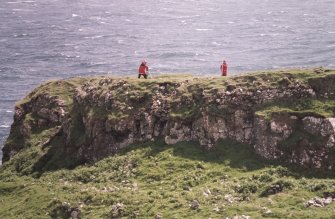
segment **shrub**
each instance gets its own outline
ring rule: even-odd
[[[293,185],[291,182],[282,180],[280,180],[272,184],[265,189],[261,194],[261,196],[267,196],[279,193],[283,191],[285,189],[290,189],[294,186]]]
[[[258,189],[257,185],[253,182],[244,182],[244,183],[235,187],[234,189],[237,193],[244,194],[256,193]]]

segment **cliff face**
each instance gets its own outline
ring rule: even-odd
[[[163,139],[168,144],[174,144],[181,141],[197,141],[209,150],[215,150],[215,144],[221,139],[230,139],[250,145],[258,155],[266,159],[296,164],[304,167],[331,170],[335,167],[335,100],[335,71],[321,69],[316,71],[304,70],[254,73],[236,77],[220,78],[199,78],[188,76],[163,76],[154,79],[142,80],[131,78],[79,78],[62,81],[49,82],[36,89],[16,106],[14,121],[10,135],[3,149],[4,154],[3,162],[8,162],[13,156],[21,151],[31,151],[30,156],[34,161],[32,165],[33,171],[61,167],[70,167],[82,163],[94,161],[115,153],[133,143]]]

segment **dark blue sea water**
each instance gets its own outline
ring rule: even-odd
[[[22,98],[37,85],[44,81],[51,79],[77,76],[106,74],[113,75],[135,75],[140,61],[144,58],[148,61],[153,75],[164,73],[185,73],[218,75],[220,63],[224,57],[228,62],[230,75],[248,71],[278,68],[325,66],[323,67],[334,68],[335,52],[335,0],[254,0],[250,1],[240,0],[147,0],[143,1],[129,0],[125,1],[111,0],[0,0],[0,147],[8,134],[12,119],[15,102]]]

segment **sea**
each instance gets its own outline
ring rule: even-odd
[[[228,62],[228,75],[235,75],[252,71],[283,68],[304,68],[317,67],[334,68],[335,52],[335,0],[329,0],[200,0],[128,0],[124,1],[116,0],[0,0],[0,148],[3,144],[9,133],[13,118],[15,103],[21,99],[41,83],[49,80],[91,75],[136,76],[139,63],[144,59],[149,63],[151,75],[185,73],[216,76],[220,74],[219,68],[223,58]]]

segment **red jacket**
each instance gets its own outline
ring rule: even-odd
[[[138,72],[139,70],[139,74],[144,75],[146,75],[148,70],[148,66],[146,66],[146,65],[142,63],[140,66]]]
[[[223,63],[220,68],[221,70],[222,76],[227,76],[227,64],[225,63]]]

